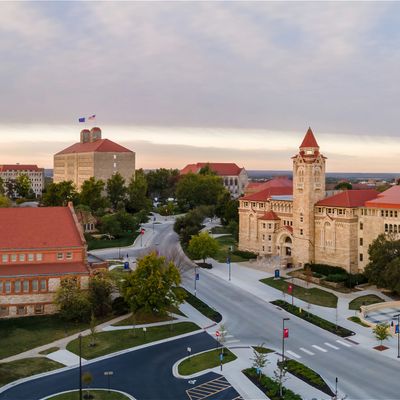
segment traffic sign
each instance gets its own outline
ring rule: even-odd
[[[280,270],[279,269],[275,269],[274,273],[274,277],[277,278],[281,277],[280,276]]]
[[[215,334],[218,338],[221,334],[219,333],[221,332],[217,330],[215,333]]]
[[[232,263],[231,262],[231,258],[229,257],[227,257],[226,262],[228,264]]]
[[[224,356],[222,352],[221,351],[220,356],[220,360],[222,363]]]
[[[294,285],[290,284],[288,286],[288,293],[291,294],[293,290],[293,286]]]
[[[196,273],[196,280],[198,281],[200,278],[200,274],[198,273]]]
[[[128,270],[129,268],[129,262],[127,261],[125,262],[124,263],[124,270]]]
[[[395,333],[398,334],[400,333],[399,330],[399,326],[397,323],[395,326]]]
[[[141,228],[140,233],[142,236],[145,232],[145,229],[143,228]]]
[[[289,337],[289,330],[288,328],[284,328],[283,331],[283,338],[285,339]]]

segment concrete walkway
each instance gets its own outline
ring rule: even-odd
[[[74,353],[71,352],[63,349],[64,350],[59,350],[52,353],[49,353],[46,357],[50,359],[66,366],[71,366],[79,364],[79,356]],[[86,362],[86,359],[82,358],[82,362]]]

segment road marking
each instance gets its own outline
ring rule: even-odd
[[[327,346],[336,350],[340,349],[339,348],[329,343],[325,342],[324,344]]]
[[[336,342],[346,347],[350,347],[352,346],[340,340],[336,340]]]
[[[316,348],[318,350],[323,352],[327,352],[327,350],[323,348],[316,345],[312,345],[312,347]]]
[[[228,381],[223,377],[219,377],[219,378],[212,380],[202,384],[190,389],[186,390],[186,392],[190,400],[201,400],[218,393],[223,391],[232,387]]]
[[[304,348],[300,348],[300,350],[307,354],[312,355],[314,355],[314,353]]]
[[[300,358],[302,357],[300,356],[296,353],[292,351],[288,350],[285,352],[292,356],[299,359]]]
[[[228,338],[235,337],[233,335],[229,334],[224,336],[226,337],[224,338]]]
[[[237,343],[241,341],[237,339],[232,339],[227,341],[226,340],[225,344],[236,343]]]

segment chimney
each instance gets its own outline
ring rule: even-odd
[[[94,142],[101,139],[101,129],[97,127],[95,127],[91,129],[90,134],[90,142]]]
[[[87,129],[85,129],[80,132],[80,142],[83,143],[88,143],[90,140],[90,131]]]

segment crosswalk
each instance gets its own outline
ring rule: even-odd
[[[217,329],[215,330],[209,330],[208,333],[215,338],[220,342],[223,342],[224,345],[227,346],[235,344],[240,343],[240,340],[235,338],[234,336],[227,331],[222,331]],[[221,335],[217,337],[216,334],[217,330],[220,334]]]
[[[336,340],[335,344],[327,342],[318,345],[314,344],[310,345],[310,350],[309,348],[301,347],[298,349],[300,354],[296,353],[293,349],[286,350],[285,354],[286,354],[294,358],[298,359],[302,358],[302,355],[306,354],[310,356],[313,356],[319,352],[323,353],[327,353],[330,351],[337,351],[341,349],[346,348],[352,347],[352,345],[342,340]]]

